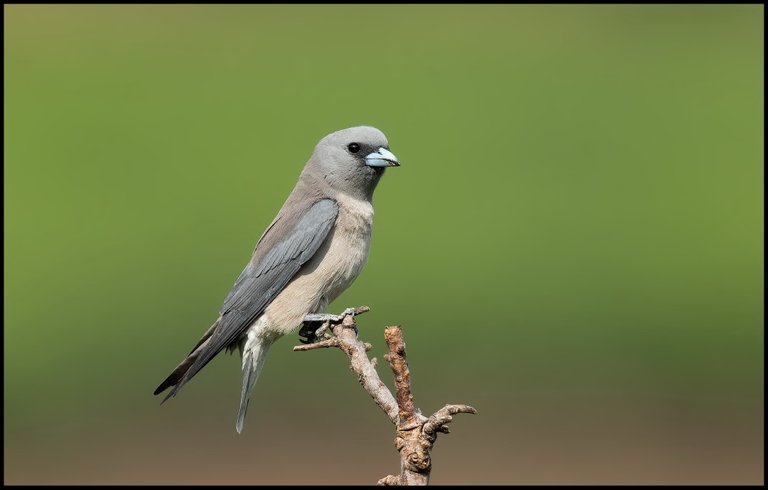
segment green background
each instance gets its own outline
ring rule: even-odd
[[[360,318],[361,335],[382,358],[384,325],[404,325],[416,404],[428,414],[450,401],[473,404],[480,414],[455,417],[452,435],[440,436],[433,454],[433,483],[760,483],[763,479],[763,6],[403,6],[146,6],[4,6],[4,266],[4,455],[6,483],[369,483],[398,470],[392,427],[363,391],[339,351],[290,352],[298,336],[286,337],[273,348],[252,400],[243,435],[234,432],[241,375],[237,357],[220,355],[173,400],[161,406],[151,392],[205,332],[260,235],[282,204],[318,139],[335,130],[364,123],[383,129],[403,167],[388,170],[375,195],[376,221],[370,260],[362,276],[328,310],[367,304],[373,311]],[[392,375],[382,362],[379,371],[388,384]]]

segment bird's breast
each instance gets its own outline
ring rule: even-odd
[[[275,299],[266,310],[272,324],[286,333],[298,327],[306,314],[322,311],[328,304],[336,299],[359,275],[367,261],[370,248],[373,216],[373,208],[369,202],[345,197],[337,197],[339,212],[336,221],[327,238],[312,258],[304,264],[296,276]]]
[[[332,301],[357,278],[368,259],[371,240],[373,216],[373,208],[370,202],[348,198],[339,200],[340,209],[334,229],[331,235],[327,258],[330,264],[335,264],[336,269],[329,281],[330,286],[326,296],[328,304]]]

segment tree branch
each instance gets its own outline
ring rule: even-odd
[[[417,421],[412,395],[410,389],[410,372],[407,364],[405,350],[405,344],[402,335],[402,330],[400,326],[389,326],[385,328],[385,340],[388,346],[389,351],[384,360],[389,362],[394,376],[396,389],[396,398],[399,409],[399,427],[415,425]]]
[[[384,356],[391,368],[395,379],[396,397],[392,394],[379,377],[375,369],[376,359],[369,359],[366,353],[372,346],[359,340],[357,336],[357,328],[354,317],[370,310],[364,306],[353,310],[348,308],[340,319],[333,318],[323,323],[312,337],[323,339],[313,343],[294,347],[293,351],[305,351],[323,348],[337,347],[349,357],[351,365],[363,387],[396,426],[396,436],[395,445],[401,456],[401,471],[399,476],[390,475],[379,480],[377,485],[428,485],[432,465],[430,453],[438,432],[449,433],[448,424],[456,413],[478,413],[473,407],[466,405],[447,405],[429,417],[424,417],[414,405],[410,384],[410,372],[408,367],[402,330],[400,326],[385,327],[385,339],[388,346],[388,354]],[[333,335],[327,333],[328,328],[332,329]]]
[[[358,376],[359,381],[363,387],[372,397],[376,403],[388,416],[393,423],[397,423],[398,407],[396,400],[386,386],[379,377],[373,365],[365,352],[373,347],[369,344],[363,343],[357,339],[357,329],[354,317],[369,311],[369,307],[361,307],[356,309],[354,315],[345,315],[340,322],[325,322],[330,324],[334,337],[318,342],[318,347],[312,347],[317,344],[307,344],[293,347],[293,351],[301,351],[312,350],[316,348],[338,347],[349,357],[352,368]]]

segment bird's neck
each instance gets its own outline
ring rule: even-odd
[[[339,179],[338,176],[326,175],[313,170],[306,170],[302,180],[306,180],[307,183],[312,182],[312,186],[320,190],[322,194],[329,196],[342,195],[357,200],[368,202],[372,202],[373,194],[376,187],[383,174],[384,168],[369,168],[370,171],[362,172],[351,178],[343,179]]]

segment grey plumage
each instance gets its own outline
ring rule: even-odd
[[[155,390],[156,395],[172,386],[164,401],[173,396],[214,357],[223,350],[239,347],[243,363],[243,385],[236,430],[241,431],[250,393],[263,365],[268,349],[277,338],[298,329],[305,314],[320,312],[356,278],[367,259],[373,213],[370,202],[374,191],[386,167],[400,164],[389,151],[386,139],[379,130],[369,127],[356,127],[332,133],[321,140],[303,170],[295,187],[276,217],[258,241],[251,259],[226,297],[218,318],[184,360]]]

